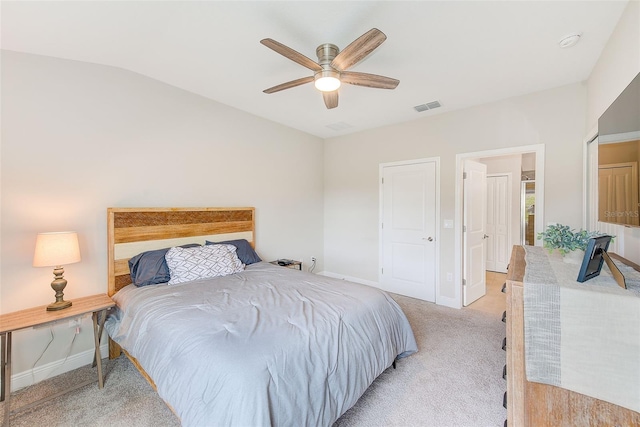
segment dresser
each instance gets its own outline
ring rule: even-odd
[[[506,366],[507,388],[506,402],[507,410],[507,425],[515,427],[524,426],[536,427],[547,426],[565,426],[569,427],[592,426],[640,426],[640,413],[597,399],[559,387],[527,381],[525,371],[524,295],[523,279],[527,269],[536,268],[536,265],[526,265],[524,247],[514,246],[511,257],[506,282]]]

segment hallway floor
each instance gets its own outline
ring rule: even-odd
[[[501,292],[503,284],[505,283],[507,275],[502,273],[487,271],[486,274],[486,295],[480,298],[465,308],[489,313],[501,315],[506,309],[506,301],[505,294]]]

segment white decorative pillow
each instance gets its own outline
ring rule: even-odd
[[[245,266],[239,259],[236,253],[236,247],[232,245],[223,244],[219,245],[209,245],[190,248],[173,247],[167,251],[165,258],[170,274],[169,285],[195,280],[227,275],[243,271]]]

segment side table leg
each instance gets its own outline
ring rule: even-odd
[[[5,401],[5,384],[4,380],[6,376],[5,369],[5,361],[6,335],[4,332],[0,337],[1,348],[0,357],[0,368],[2,375],[2,381],[0,385],[0,402]]]
[[[104,384],[104,381],[102,373],[102,366],[100,350],[100,342],[98,322],[98,312],[93,312],[92,316],[93,322],[94,335],[95,351],[95,362],[97,367],[98,381],[99,388],[102,389]]]
[[[98,326],[99,326],[98,333],[98,344],[101,344],[101,339],[103,334],[105,321],[106,321],[107,313],[107,312],[110,309],[104,310],[99,313]],[[96,367],[96,357],[94,354],[94,358],[92,363],[92,367]]]
[[[2,373],[2,395],[4,402],[4,417],[2,425],[5,427],[9,427],[9,418],[11,410],[10,402],[11,390],[11,347],[12,333],[8,332],[2,335],[1,342],[2,350],[2,365],[1,369]]]

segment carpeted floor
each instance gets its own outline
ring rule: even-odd
[[[506,360],[506,353],[500,347],[505,334],[505,325],[501,320],[501,314],[488,313],[467,308],[459,310],[439,306],[414,299],[393,295],[409,319],[419,346],[419,352],[398,362],[396,370],[388,369],[378,377],[356,404],[336,422],[335,427],[395,426],[472,427],[503,426],[507,410],[502,406],[506,383],[502,376],[502,370]]]
[[[334,427],[402,426],[441,427],[479,427],[502,426],[507,412],[501,405],[507,382],[501,377],[506,355],[501,348],[501,341],[505,334],[505,325],[501,320],[501,313],[489,313],[468,308],[460,310],[451,309],[411,298],[394,295],[409,319],[419,346],[419,352],[398,362],[396,370],[389,369],[382,373],[354,406],[335,423]],[[107,377],[104,389],[100,390],[93,384],[11,417],[11,425],[15,427],[50,426],[139,426],[168,427],[179,426],[179,421],[126,358],[106,362]],[[95,370],[85,367],[56,377],[19,391],[12,395],[12,407],[20,406],[72,384],[95,376]],[[0,403],[0,418],[3,414],[5,403]]]

